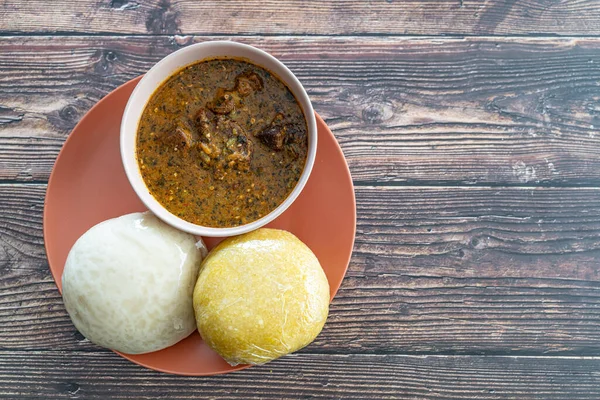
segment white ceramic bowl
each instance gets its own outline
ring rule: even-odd
[[[134,90],[126,106],[121,124],[120,139],[121,156],[126,174],[134,190],[146,206],[163,221],[183,231],[197,235],[219,237],[237,235],[254,230],[267,224],[284,212],[296,199],[306,184],[314,163],[317,146],[317,132],[315,115],[307,93],[299,81],[287,67],[268,53],[251,46],[229,41],[213,41],[192,45],[179,50],[167,56],[151,68],[140,81]],[[308,153],[303,172],[297,184],[286,200],[270,213],[258,220],[244,225],[228,228],[205,227],[188,222],[170,213],[150,194],[140,173],[136,157],[136,140],[139,120],[151,96],[160,85],[181,68],[204,59],[216,57],[228,57],[245,59],[270,71],[280,78],[296,97],[304,113],[308,129]]]

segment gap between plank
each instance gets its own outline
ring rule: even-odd
[[[335,356],[339,357],[356,356],[372,357],[391,356],[409,358],[469,358],[478,357],[485,358],[538,359],[564,359],[587,360],[600,360],[600,355],[578,355],[574,354],[566,355],[551,355],[529,354],[525,353],[519,354],[510,354],[462,353],[458,354],[448,353],[430,353],[422,352],[408,353],[386,352],[349,352],[345,353],[333,352],[321,352],[304,351],[291,354],[314,356]],[[56,353],[111,354],[113,351],[106,349],[75,349],[63,350],[41,349],[15,349],[1,348],[0,354],[13,353],[21,354],[38,353],[43,354]]]
[[[600,34],[594,35],[565,35],[546,33],[484,35],[470,34],[453,34],[453,33],[433,35],[428,34],[374,33],[332,34],[327,35],[307,33],[298,34],[290,33],[244,33],[228,34],[215,32],[205,33],[185,32],[161,34],[127,33],[99,32],[80,32],[60,31],[38,32],[6,31],[0,31],[0,38],[5,37],[143,37],[154,38],[180,36],[211,37],[222,37],[233,38],[237,37],[292,38],[347,38],[364,37],[368,38],[439,39],[463,39],[467,38],[486,39],[512,38],[531,39],[578,39],[593,38],[600,39]]]
[[[454,183],[447,181],[425,181],[421,183],[417,181],[395,182],[361,181],[353,181],[355,187],[417,187],[424,188],[428,187],[437,188],[441,187],[464,188],[521,188],[525,189],[546,188],[562,188],[575,189],[579,188],[598,189],[600,188],[599,182],[584,182],[580,184],[565,184],[558,182],[541,182],[534,185],[517,183],[501,182],[497,183],[491,182],[475,182],[471,183],[465,182],[460,182]]]
[[[479,188],[492,188],[496,189],[507,188],[518,188],[526,190],[534,190],[538,188],[555,189],[577,189],[600,190],[600,183],[567,184],[553,183],[540,183],[535,185],[531,185],[515,183],[492,183],[488,182],[468,184],[463,182],[453,184],[450,182],[439,181],[441,182],[429,181],[421,183],[417,182],[386,182],[364,181],[354,181],[353,184],[356,187],[373,187],[392,188],[396,187],[413,188],[456,188],[460,189]],[[8,179],[0,179],[0,187],[19,186],[29,186],[40,185],[47,186],[48,180],[35,180],[23,181]]]

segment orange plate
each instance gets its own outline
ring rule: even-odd
[[[107,219],[146,209],[130,186],[122,166],[119,147],[119,132],[122,113],[130,95],[140,78],[136,78],[119,87],[96,104],[81,120],[68,138],[57,159],[48,184],[44,212],[44,239],[51,272],[58,287],[61,291],[61,276],[68,253],[75,241],[92,226]],[[349,170],[342,152],[333,135],[321,118],[317,114],[318,138],[318,150],[312,174],[302,193],[289,209],[268,226],[288,230],[297,236],[313,250],[324,269],[330,284],[332,298],[338,290],[346,271],[353,247],[356,223],[356,210],[353,186]],[[204,343],[198,333],[194,332],[191,336],[175,345],[160,351],[142,355],[120,355],[138,364],[160,371],[184,375],[213,375],[241,369],[247,366],[231,367]],[[205,238],[209,249],[223,239]]]

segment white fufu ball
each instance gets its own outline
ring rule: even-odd
[[[130,354],[148,353],[169,347],[191,334],[196,329],[192,299],[193,291],[201,261],[207,249],[191,235],[177,230],[161,221],[150,213],[134,213],[103,222],[93,227],[79,238],[69,253],[62,277],[63,300],[66,308],[75,326],[84,336],[97,345]]]

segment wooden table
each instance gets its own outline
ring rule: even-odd
[[[79,399],[140,398],[282,398],[565,399],[600,399],[600,2],[591,0],[451,0],[235,1],[5,0],[0,7],[0,397],[9,399],[30,397]],[[158,59],[188,44],[215,39],[231,39],[261,47],[285,62],[305,85],[317,111],[325,118],[344,150],[356,185],[358,228],[354,255],[323,332],[309,348],[266,365],[227,375],[205,378],[173,376],[141,368],[85,340],[71,324],[50,274],[43,247],[42,214],[46,184],[56,156],[73,126],[96,102],[120,84],[147,71]]]

